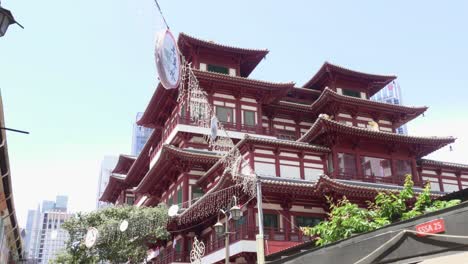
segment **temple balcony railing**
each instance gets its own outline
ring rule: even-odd
[[[270,241],[291,242],[303,243],[311,240],[311,237],[303,235],[301,231],[297,228],[289,230],[289,232],[283,228],[265,228],[264,231],[266,242]],[[235,231],[229,234],[230,243],[231,247],[236,242],[249,240],[251,241],[255,241],[255,237],[258,232],[258,228],[250,228],[246,225],[243,225],[236,227]],[[171,251],[152,260],[156,264],[185,263],[190,263],[190,252],[183,252]],[[205,244],[205,257],[219,250],[224,250],[225,246],[225,239],[223,235]]]
[[[172,251],[168,253],[153,259],[151,263],[156,264],[162,264],[181,263],[190,263],[190,252],[182,252]]]
[[[161,139],[157,145],[151,150],[150,155],[151,167],[154,159],[158,154],[164,144],[170,142],[167,142],[170,137],[174,135],[173,133],[177,126],[178,125],[186,125],[191,126],[202,127],[207,129],[209,128],[209,124],[202,123],[201,121],[190,118],[176,113],[168,119],[169,121],[165,123],[162,132]],[[223,127],[228,131],[243,133],[249,133],[258,135],[267,136],[272,138],[276,136],[271,133],[272,131],[267,128],[263,128],[258,124],[253,126],[242,124],[226,122],[222,122]]]
[[[312,237],[303,235],[302,231],[297,228],[291,229],[288,231],[284,228],[264,228],[264,234],[265,242],[272,241],[291,242],[295,242],[300,243],[310,241]],[[258,228],[249,228],[246,224],[237,228],[233,233],[229,234],[230,245],[242,240],[248,240],[255,241],[255,238],[258,233]],[[206,246],[206,251],[205,256],[224,248],[225,246],[225,240],[223,235],[214,240],[209,242]]]
[[[366,175],[354,173],[338,173],[336,176],[337,179],[347,180],[354,181],[358,181],[372,183],[403,186],[405,181],[405,177],[400,175],[379,176],[373,175]],[[425,182],[419,181],[418,180],[413,178],[414,184],[414,186],[420,187],[424,187]]]

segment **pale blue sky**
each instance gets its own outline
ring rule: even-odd
[[[12,10],[16,18],[25,26],[25,30],[12,26],[5,37],[0,40],[0,86],[5,106],[7,126],[30,131],[30,135],[7,133],[16,206],[20,223],[24,223],[27,209],[32,208],[43,199],[53,199],[56,194],[68,194],[72,210],[90,210],[94,208],[100,161],[105,154],[130,153],[132,125],[136,112],[144,110],[154,90],[157,80],[153,55],[155,34],[160,22],[153,0],[139,0],[59,1],[45,0],[37,1],[3,0],[1,5]],[[406,105],[430,105],[427,115],[409,124],[409,134],[444,136],[451,135],[459,138],[452,153],[446,148],[434,154],[434,158],[468,163],[467,107],[468,87],[467,63],[468,59],[468,1],[291,1],[179,1],[159,0],[173,33],[183,32],[206,39],[231,45],[252,48],[268,48],[271,52],[253,73],[251,77],[275,81],[294,81],[300,86],[311,77],[325,60],[350,68],[373,73],[398,75]]]

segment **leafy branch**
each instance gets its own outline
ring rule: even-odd
[[[381,192],[376,195],[374,203],[368,202],[368,208],[361,208],[344,197],[336,203],[327,196],[327,200],[330,205],[330,213],[328,213],[328,220],[321,222],[313,227],[305,227],[301,228],[305,235],[317,236],[316,245],[321,246],[340,240],[347,238],[355,234],[371,231],[382,227],[391,223],[412,218],[426,213],[435,211],[459,204],[461,200],[439,201],[432,201],[430,194],[430,184],[426,185],[421,193],[417,196],[413,206],[409,210],[408,205],[414,197],[414,184],[411,175],[406,175],[404,187],[400,192]]]

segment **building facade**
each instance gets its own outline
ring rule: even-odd
[[[178,89],[166,90],[159,84],[137,125],[155,129],[137,158],[122,156],[113,170],[100,200],[116,204],[133,204],[137,206],[154,206],[160,203],[180,205],[179,215],[172,217],[168,227],[173,237],[166,242],[156,245],[150,259],[154,263],[190,263],[189,255],[194,236],[204,242],[207,249],[201,263],[217,263],[225,261],[225,238],[216,236],[213,226],[217,221],[227,222],[220,209],[230,208],[232,196],[238,197],[243,215],[239,221],[229,221],[230,261],[237,263],[255,263],[257,251],[255,237],[259,230],[258,214],[262,211],[265,236],[265,254],[269,255],[306,242],[312,238],[303,235],[299,227],[314,225],[325,218],[328,211],[327,197],[338,199],[345,196],[351,201],[364,205],[382,190],[395,191],[401,189],[406,175],[411,174],[418,193],[427,181],[436,195],[468,187],[468,165],[429,160],[425,156],[455,141],[453,137],[426,137],[398,134],[398,128],[425,112],[427,107],[408,107],[369,100],[377,92],[396,79],[396,76],[369,74],[348,69],[326,62],[308,82],[299,87],[292,82],[277,83],[252,79],[249,75],[269,51],[233,47],[202,40],[180,33],[178,40],[179,49],[191,67],[206,98],[188,97],[188,90],[179,99]],[[226,149],[213,147],[205,139],[212,134],[210,127],[200,121],[199,102],[208,102],[212,107],[219,123],[226,129],[240,156],[231,170],[226,170]],[[254,176],[261,184],[263,206],[259,209],[255,197],[250,197],[238,180],[246,175]]]
[[[379,101],[380,102],[398,105],[402,105],[403,103],[402,95],[400,85],[395,81],[393,81],[387,85],[386,86],[371,97],[371,100]],[[406,124],[396,129],[396,132],[400,134],[408,134],[407,126]]]
[[[138,156],[141,152],[143,148],[150,136],[153,130],[153,129],[138,125],[137,122],[139,121],[143,114],[142,112],[138,112],[136,116],[136,119],[134,125],[133,123],[132,144],[132,149],[131,154],[134,156]]]
[[[26,258],[37,263],[48,263],[55,258],[60,251],[65,248],[68,237],[68,232],[60,227],[69,218],[73,217],[73,214],[67,212],[68,196],[57,196],[55,201],[42,201],[42,207],[38,206],[37,210],[29,210],[28,213],[26,228]]]
[[[96,209],[100,209],[105,207],[108,206],[108,203],[103,202],[99,200],[107,185],[109,180],[109,177],[118,160],[118,157],[112,156],[105,156],[103,160],[101,161],[101,165],[100,172],[98,180],[98,186],[96,198]]]
[[[23,241],[20,232],[19,225],[17,221],[13,196],[12,179],[9,161],[9,157],[6,134],[4,128],[6,127],[5,123],[2,98],[0,92],[0,175],[2,180],[0,184],[0,263],[18,263],[17,261],[23,258]]]

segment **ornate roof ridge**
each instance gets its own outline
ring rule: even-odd
[[[331,183],[340,185],[345,188],[358,188],[370,191],[380,192],[391,191],[397,191],[403,189],[403,186],[399,185],[394,185],[375,183],[366,182],[358,181],[353,181],[337,179],[330,178],[328,175],[324,174],[320,176],[318,182],[317,180],[317,185],[323,181]],[[413,190],[418,193],[423,191],[423,189],[418,187],[414,187]],[[437,192],[431,192],[433,196],[442,196]]]
[[[431,165],[436,166],[440,166],[457,168],[462,169],[468,169],[468,164],[466,164],[450,162],[441,161],[429,159],[419,159],[417,163]]]
[[[316,150],[324,152],[330,152],[331,150],[327,147],[314,144],[311,144],[303,142],[293,141],[278,139],[273,139],[258,137],[247,134],[245,134],[244,139],[247,141],[261,142],[268,143],[279,144],[284,146],[288,146],[305,148],[313,150]]]
[[[216,42],[200,39],[186,33],[182,32],[179,33],[178,43],[184,39],[186,40],[195,42],[199,44],[215,48],[220,48],[229,49],[233,51],[231,52],[244,53],[264,53],[264,55],[268,54],[270,50],[266,49],[261,49],[243,48],[227,45]]]
[[[309,86],[320,77],[321,73],[324,71],[326,72],[328,67],[330,67],[339,71],[345,72],[350,74],[354,74],[364,76],[366,76],[370,78],[383,79],[391,79],[393,80],[397,78],[397,76],[392,74],[393,75],[382,75],[370,73],[354,70],[325,61],[321,67],[319,69],[302,87],[306,88]]]
[[[447,137],[443,137],[431,136],[433,137],[418,136],[404,135],[391,132],[383,131],[376,131],[366,128],[358,127],[345,124],[338,122],[334,120],[326,119],[322,117],[318,117],[316,121],[306,133],[300,138],[296,141],[302,142],[307,141],[309,136],[318,125],[323,122],[343,128],[358,131],[364,132],[377,135],[385,135],[390,136],[395,138],[416,139],[434,140],[449,141],[455,141],[456,138],[451,136]]]
[[[278,102],[277,106],[283,106],[296,107],[302,110],[310,111],[314,111],[317,106],[324,104],[323,100],[325,100],[324,98],[330,97],[347,102],[359,104],[363,104],[362,103],[374,106],[387,108],[398,109],[402,111],[406,112],[414,110],[418,110],[422,112],[426,111],[429,108],[426,106],[409,106],[392,104],[384,102],[380,102],[367,99],[360,98],[349,96],[339,94],[327,87],[323,91],[317,99],[311,104],[304,104],[282,100]]]
[[[235,81],[235,80],[239,81],[250,82],[254,84],[261,84],[271,86],[284,87],[293,88],[295,84],[295,82],[288,82],[284,83],[267,81],[238,76],[233,76],[225,74],[213,72],[199,70],[199,69],[192,68],[193,72],[194,71],[195,75],[199,74],[204,75],[215,77],[220,77],[220,79],[222,79],[230,81]]]
[[[195,151],[190,151],[187,149],[182,149],[169,144],[163,144],[162,149],[164,149],[173,153],[180,154],[188,156],[203,157],[217,159],[218,159],[223,155],[218,154],[213,152],[213,154],[203,153]]]

